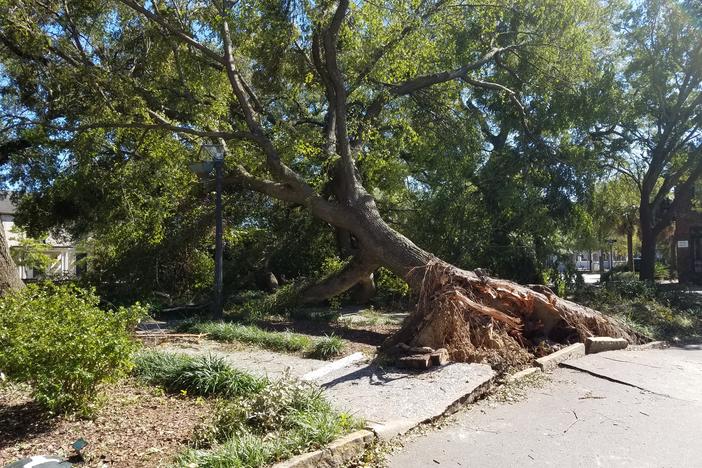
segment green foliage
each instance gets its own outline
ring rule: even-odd
[[[241,342],[255,345],[276,351],[295,352],[300,352],[305,350],[312,345],[312,340],[308,336],[287,332],[274,332],[265,330],[253,325],[244,325],[233,323],[211,322],[197,322],[188,327],[190,331],[198,333],[207,333],[209,337],[217,341],[230,342]]]
[[[78,412],[82,415],[89,415],[94,411],[100,387],[103,383],[113,382],[128,372],[132,365],[131,355],[136,346],[130,335],[131,328],[147,313],[138,304],[130,308],[121,307],[115,310],[101,310],[98,306],[100,299],[91,291],[80,289],[72,285],[60,286],[47,283],[39,285],[31,285],[20,291],[10,293],[0,298],[0,367],[10,378],[31,384],[36,400],[51,412],[60,413]]]
[[[655,295],[655,287],[651,282],[639,280],[638,276],[634,273],[629,272],[613,273],[605,283],[605,288],[616,296],[629,299],[652,299]]]
[[[343,434],[361,426],[358,422],[346,414],[335,412],[316,387],[287,378],[269,384],[258,393],[233,400],[221,402],[211,423],[200,428],[195,444],[197,448],[184,453],[178,460],[180,466],[224,467],[259,467],[319,448]]]
[[[316,359],[328,360],[341,354],[345,346],[344,341],[340,338],[332,334],[318,340],[314,343],[313,348],[308,353],[309,356]]]
[[[238,342],[250,344],[275,351],[293,353],[298,353],[302,352],[316,358],[323,359],[329,359],[338,355],[343,351],[344,343],[342,339],[333,335],[315,340],[306,335],[298,334],[287,331],[282,332],[268,331],[254,325],[246,325],[234,323],[188,321],[181,324],[177,330],[185,332],[206,333],[210,339],[223,342]]]
[[[360,179],[394,225],[443,258],[466,267],[486,267],[498,274],[522,280],[536,279],[546,255],[556,250],[562,233],[572,228],[568,217],[591,177],[587,163],[592,155],[577,136],[588,133],[594,112],[608,96],[599,86],[596,59],[607,44],[610,8],[595,0],[505,0],[479,5],[395,0],[386,3],[354,2],[339,32],[338,60],[349,91],[348,135],[361,142],[357,156]],[[7,137],[23,143],[11,152],[7,181],[24,193],[18,220],[33,230],[58,226],[93,240],[88,247],[93,267],[86,279],[120,301],[161,292],[186,302],[203,298],[211,284],[211,195],[186,171],[202,140],[196,133],[214,130],[238,134],[246,125],[223,70],[205,65],[199,52],[121,2],[78,2],[70,11],[61,4],[29,1],[10,9],[0,18],[0,32],[7,46],[0,51],[3,71],[2,103],[9,115]],[[336,159],[320,125],[331,115],[324,82],[298,51],[312,44],[312,31],[330,22],[329,6],[317,3],[264,2],[256,0],[221,13],[214,3],[160,9],[164,21],[176,23],[218,54],[223,20],[229,21],[238,63],[261,109],[266,134],[284,162],[325,199],[333,192],[332,175]],[[227,288],[251,288],[256,271],[271,269],[290,277],[311,276],[335,250],[332,230],[295,208],[231,187],[225,193]],[[466,74],[466,78],[398,97],[369,126],[365,111],[394,85],[414,77],[458,69],[494,48],[513,44],[516,50],[502,54],[500,66],[491,60]],[[254,178],[273,178],[260,147],[248,138],[230,138],[226,172],[241,164]],[[470,84],[476,78],[511,89],[510,96],[523,96],[531,131],[525,132],[521,113],[501,87]],[[162,128],[170,123],[182,130],[178,133]]]
[[[46,243],[34,238],[23,237],[19,239],[18,245],[14,246],[10,251],[13,260],[17,266],[23,266],[32,269],[37,275],[43,275],[47,273],[49,269],[54,263],[55,259],[48,255],[49,247]]]
[[[388,299],[394,302],[404,299],[409,298],[411,292],[408,284],[404,280],[382,266],[376,272],[374,277],[378,296],[382,299]]]
[[[650,282],[640,281],[633,272],[616,273],[603,287],[589,286],[578,291],[576,297],[577,301],[618,318],[645,335],[655,339],[688,342],[698,342],[702,337],[702,299],[696,294],[682,290],[662,291]]]
[[[294,311],[298,304],[300,291],[304,282],[291,282],[280,287],[273,293],[250,299],[245,301],[243,305],[232,310],[231,315],[245,321],[252,321],[264,317],[276,315],[287,315]]]
[[[180,354],[151,351],[143,351],[136,355],[133,373],[137,378],[147,383],[159,386],[170,392],[185,394],[207,396],[219,396],[227,398],[256,393],[266,386],[266,381],[237,370],[228,365],[223,358],[214,356],[192,357]]]
[[[660,262],[656,262],[654,268],[654,275],[655,279],[660,280],[667,280],[671,279],[671,274],[670,267]]]

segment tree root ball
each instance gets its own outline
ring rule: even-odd
[[[409,316],[400,330],[383,345],[382,350],[387,350],[401,342],[413,347],[446,348],[452,360],[462,362],[486,362],[498,368],[523,365],[532,361],[534,357],[531,351],[540,341],[549,340],[561,343],[583,342],[589,336],[607,336],[624,338],[630,343],[642,343],[647,339],[619,321],[594,310],[558,297],[548,288],[541,286],[528,287],[469,271],[462,270],[435,258],[425,266],[416,310]]]

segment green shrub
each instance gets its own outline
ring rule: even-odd
[[[264,317],[276,315],[288,315],[295,309],[299,302],[299,296],[300,292],[304,287],[303,283],[291,282],[278,288],[275,293],[261,296],[253,296],[249,299],[246,299],[240,307],[234,309],[230,314],[243,321],[254,321]]]
[[[671,272],[669,267],[660,262],[656,262],[654,266],[654,275],[655,279],[663,280],[667,280],[671,279]]]
[[[605,283],[605,287],[619,297],[633,299],[650,299],[654,297],[656,292],[655,285],[649,282],[639,280],[637,274],[630,272],[615,273],[610,276],[608,281]]]
[[[319,388],[286,377],[275,382],[271,382],[258,393],[228,401],[222,401],[218,406],[212,421],[198,430],[195,443],[195,449],[187,451],[179,460],[181,466],[219,467],[223,466],[242,467],[260,467],[323,446],[343,434],[359,427],[359,422],[344,413],[337,413],[323,397]]]
[[[327,360],[339,355],[342,353],[345,345],[342,339],[332,334],[332,335],[317,340],[308,355],[313,358]]]
[[[192,357],[175,353],[166,353],[155,351],[144,351],[136,355],[135,360],[134,376],[147,383],[160,386],[171,392],[182,392],[186,394],[208,396],[212,395],[230,398],[260,391],[266,385],[266,381],[235,369],[226,363],[221,357],[211,356]]]
[[[71,285],[61,286],[48,283],[40,285],[31,285],[20,291],[9,294],[0,299],[0,368],[12,379],[29,383],[32,387],[35,399],[51,412],[76,412],[88,416],[94,409],[101,384],[114,381],[129,371],[132,365],[131,356],[137,345],[131,338],[129,331],[146,312],[141,306],[105,311],[98,307],[99,299],[94,293]]]
[[[389,300],[397,300],[409,298],[411,293],[409,286],[404,279],[396,275],[389,270],[381,266],[376,272],[374,277],[378,296]]]

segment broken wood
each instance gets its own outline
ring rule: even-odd
[[[403,356],[398,358],[396,362],[398,367],[420,369],[428,369],[431,365],[431,354],[419,354],[415,355]]]
[[[447,348],[441,348],[430,354],[431,360],[432,365],[437,366],[442,366],[447,364],[449,360],[449,354]]]

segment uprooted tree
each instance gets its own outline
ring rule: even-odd
[[[596,20],[604,11],[598,2],[589,0],[496,2],[489,5],[472,5],[451,0],[366,2],[289,2],[269,1],[194,3],[177,1],[28,1],[17,4],[3,0],[0,36],[5,73],[13,85],[4,91],[14,110],[3,117],[13,122],[16,137],[31,138],[33,146],[14,156],[31,165],[57,155],[74,157],[60,168],[80,170],[81,164],[98,164],[106,158],[132,159],[149,150],[145,136],[155,132],[195,152],[201,140],[216,140],[226,146],[227,182],[303,208],[352,240],[353,256],[341,271],[305,291],[308,299],[320,300],[346,291],[382,265],[404,278],[419,298],[419,306],[390,343],[448,348],[454,359],[519,358],[530,341],[541,336],[563,341],[594,335],[621,336],[633,341],[638,337],[624,326],[597,312],[560,298],[544,287],[528,287],[454,267],[420,248],[386,222],[363,181],[364,167],[379,158],[398,158],[399,151],[411,151],[409,115],[416,111],[419,98],[445,102],[451,112],[460,111],[472,95],[487,94],[512,106],[514,117],[536,145],[549,145],[529,119],[529,94],[570,85],[577,73],[587,68],[591,39],[603,37]],[[505,75],[524,85],[522,92],[490,78]],[[480,106],[471,105],[471,112],[481,113]]]

